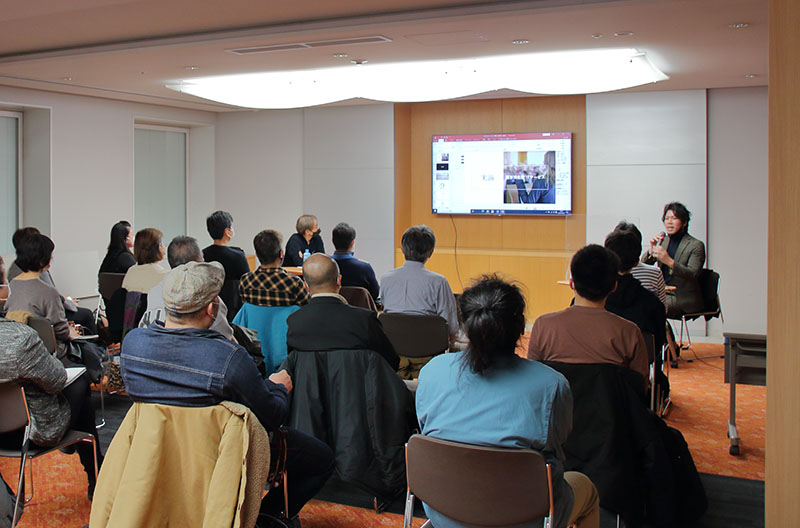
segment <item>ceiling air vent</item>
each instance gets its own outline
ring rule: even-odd
[[[241,55],[257,53],[275,52],[302,49],[306,49],[331,46],[343,46],[355,44],[362,44],[391,42],[391,39],[381,36],[366,36],[364,37],[356,37],[331,40],[327,40],[303,42],[247,47],[243,48],[229,49],[224,51]]]

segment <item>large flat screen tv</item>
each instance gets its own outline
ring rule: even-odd
[[[571,215],[571,132],[538,132],[531,133],[478,134],[474,135],[437,135],[432,137],[432,213],[437,214],[515,215]]]

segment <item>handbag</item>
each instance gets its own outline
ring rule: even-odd
[[[68,360],[81,365],[85,367],[92,383],[99,383],[104,374],[104,365],[109,359],[108,353],[106,349],[98,344],[87,341],[76,341],[72,340],[66,342],[66,351],[65,355]]]

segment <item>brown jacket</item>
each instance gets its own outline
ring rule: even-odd
[[[249,527],[254,526],[267,478],[270,454],[268,435],[253,413],[243,405],[229,402],[209,407],[182,407],[136,402],[128,412],[108,450],[99,477],[90,515],[90,528],[141,528],[184,527],[188,528]]]

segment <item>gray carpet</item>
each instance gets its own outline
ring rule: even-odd
[[[710,504],[704,517],[694,525],[697,528],[760,528],[765,526],[764,515],[764,483],[760,481],[706,474],[700,474]],[[372,509],[372,497],[360,490],[332,478],[316,497],[320,500]],[[132,402],[125,396],[114,395],[105,397],[105,414],[106,426],[99,431],[100,443],[105,453],[114,435]],[[601,509],[601,528],[616,528],[616,515]],[[386,510],[390,512],[402,514],[404,506],[404,496],[394,501]],[[424,513],[418,503],[414,513],[424,517]],[[97,410],[100,408],[98,393],[93,393]]]

